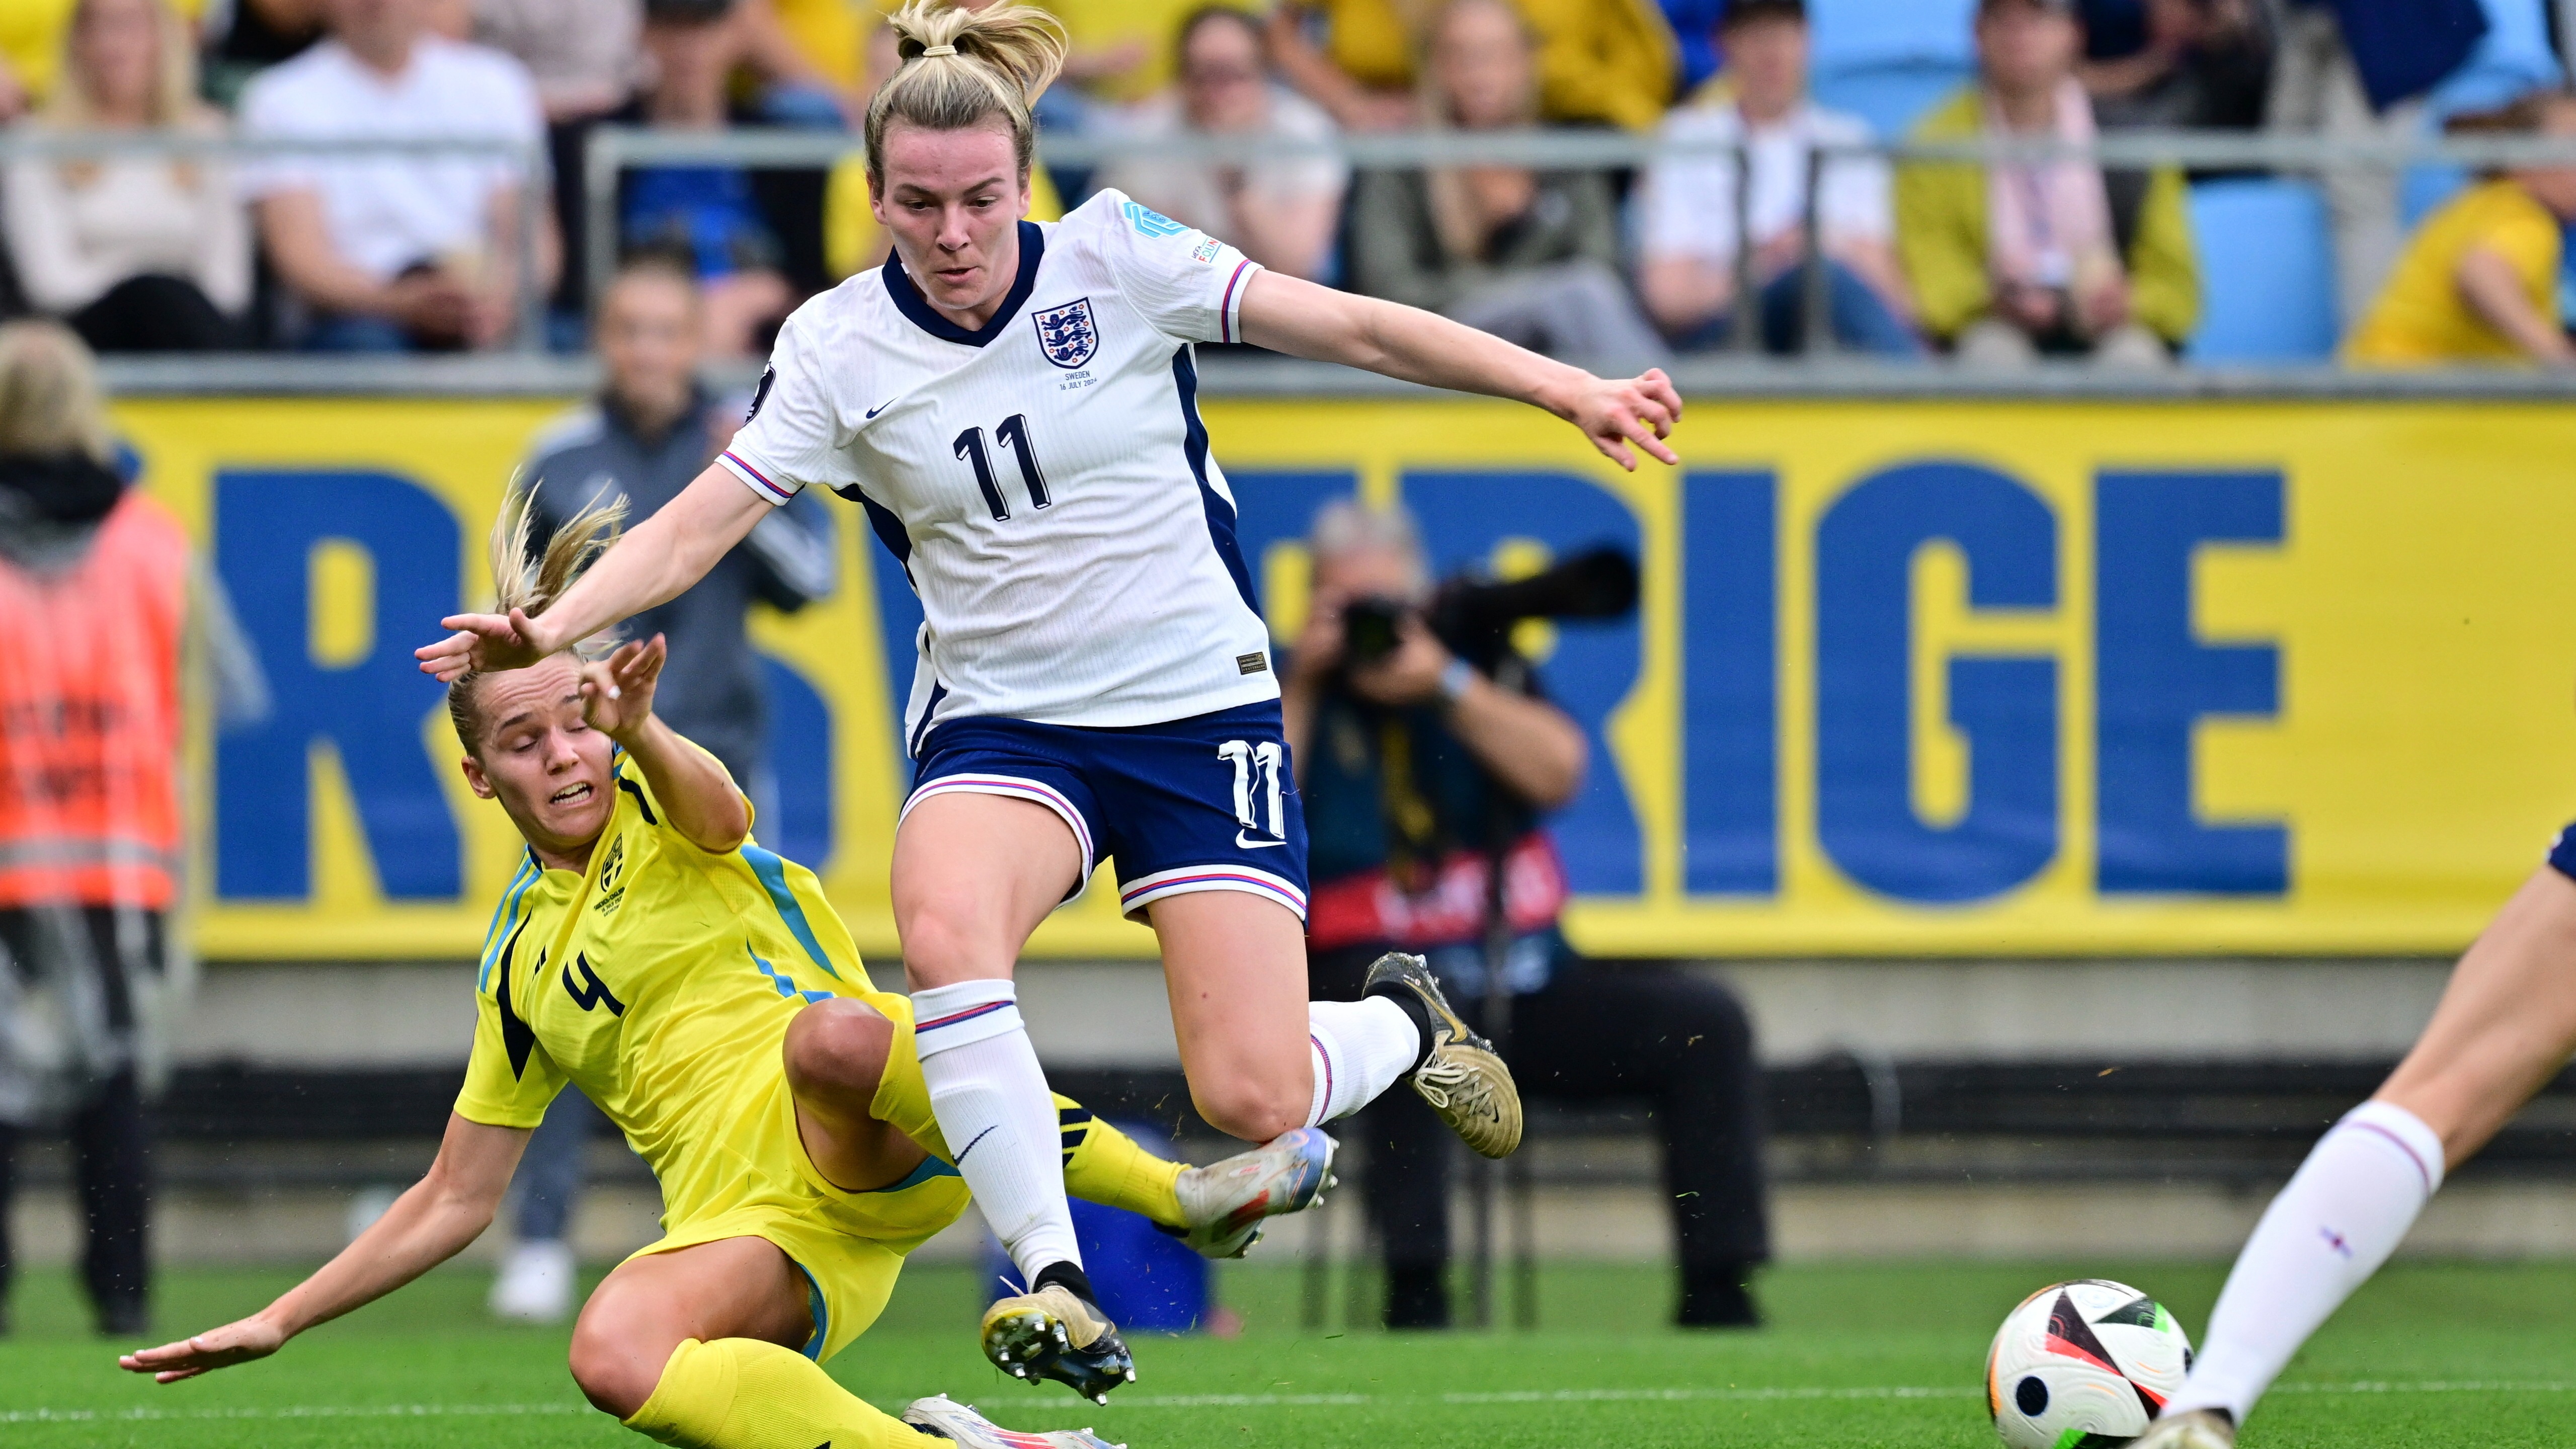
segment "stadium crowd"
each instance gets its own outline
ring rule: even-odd
[[[2192,354],[2217,270],[2287,254],[2320,276],[2317,330],[2354,363],[2569,359],[2561,232],[2576,212],[2576,171],[2456,172],[2347,163],[2266,193],[2267,179],[2057,161],[1900,163],[1846,149],[1880,138],[2084,140],[2117,128],[2211,128],[2381,140],[2449,129],[2569,130],[2557,5],[2547,0],[1333,0],[1050,0],[1075,45],[1067,76],[1041,106],[1049,133],[1136,143],[1134,159],[1043,176],[1041,213],[1113,186],[1281,271],[1429,307],[1549,352],[1634,362],[1742,345],[1796,353],[1819,322],[1842,351],[2007,365],[2046,355],[2152,368]],[[875,0],[20,0],[0,16],[0,119],[16,130],[219,133],[282,141],[467,139],[518,145],[547,158],[554,204],[523,239],[524,164],[503,154],[255,154],[246,159],[18,154],[0,182],[7,264],[0,309],[62,317],[102,352],[272,348],[338,352],[500,347],[530,326],[565,351],[584,346],[582,143],[594,127],[847,129],[896,57]],[[617,249],[665,251],[701,278],[707,346],[716,356],[758,354],[795,302],[883,256],[856,160],[831,170],[648,164],[619,178]],[[1324,151],[1221,165],[1154,152],[1158,138],[1234,134],[1315,142],[1360,131],[1517,129],[1607,127],[1718,146],[1622,172],[1492,165],[1358,172]],[[521,318],[522,295],[545,296],[547,316]],[[2331,242],[2301,253],[2301,225]],[[2296,304],[2256,290],[2256,310]]]

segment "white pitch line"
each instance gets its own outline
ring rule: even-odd
[[[1434,1403],[1463,1406],[1556,1403],[1857,1401],[1976,1398],[1982,1390],[1962,1387],[1884,1386],[1840,1387],[1798,1386],[1753,1388],[1582,1389],[1449,1393],[1435,1396],[1350,1393],[1122,1396],[1107,1407],[1133,1409],[1237,1407],[1398,1407]],[[107,1410],[46,1408],[0,1411],[0,1424],[186,1421],[193,1420],[478,1417],[585,1415],[594,1412],[587,1404],[559,1403],[509,1404],[336,1406],[318,1405],[181,1410],[142,1408]],[[2274,1385],[2273,1394],[2336,1395],[2516,1393],[2576,1393],[2576,1381],[2414,1381],[2297,1382]],[[1073,1414],[1094,1414],[1100,1406],[1065,1403],[1000,1407],[1013,1417],[1058,1408]]]

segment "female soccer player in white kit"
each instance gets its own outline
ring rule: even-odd
[[[2378,1092],[2329,1130],[2264,1214],[2229,1274],[2189,1377],[2135,1449],[2233,1449],[2238,1426],[2310,1335],[2392,1254],[2450,1169],[2477,1153],[2576,1054],[2576,824],[2561,832],[2548,856],[2465,953],[2423,1034]]]
[[[1198,1111],[1221,1130],[1255,1141],[1349,1114],[1404,1076],[1473,1148],[1500,1157],[1518,1145],[1521,1109],[1507,1069],[1448,1008],[1418,958],[1389,956],[1358,1003],[1306,1002],[1304,829],[1280,725],[1276,668],[1233,530],[1234,504],[1196,409],[1193,342],[1238,342],[1547,408],[1629,469],[1638,449],[1666,463],[1680,399],[1660,372],[1606,381],[1430,314],[1269,273],[1229,246],[1105,190],[1052,227],[1023,222],[1035,138],[1027,104],[1057,72],[1064,44],[1054,20],[1018,4],[973,12],[919,0],[894,18],[903,64],[871,103],[864,130],[874,210],[894,240],[889,262],[803,305],[784,327],[747,424],[715,466],[614,548],[544,616],[464,615],[419,656],[433,675],[513,667],[682,592],[773,507],[816,485],[859,503],[919,594],[926,619],[905,730],[917,777],[895,838],[891,885],[931,1097],[964,1178],[1031,1290],[993,1306],[982,1332],[988,1357],[1021,1377],[1055,1377],[1094,1398],[1134,1372],[1082,1273],[1061,1179],[1052,1099],[1019,1017],[1011,971],[1028,934],[1113,856],[1124,910],[1157,931],[1180,1051]]]

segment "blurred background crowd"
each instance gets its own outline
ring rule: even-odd
[[[2078,144],[2123,129],[2274,133],[2389,143],[2454,131],[2575,131],[2558,0],[1048,0],[1075,44],[1042,121],[1109,160],[1040,176],[1040,219],[1112,186],[1283,271],[1427,307],[1559,354],[1637,363],[1732,347],[2011,364],[2047,355],[2150,368],[2180,360],[2569,361],[2563,230],[2576,215],[2576,169],[2339,163],[2300,171],[2127,169],[2043,156],[1998,165],[1872,155],[1872,143],[2011,137]],[[603,124],[702,133],[749,127],[847,133],[896,58],[875,0],[19,0],[0,13],[0,117],[12,132],[228,132],[257,142],[483,140],[521,151],[72,156],[19,147],[0,187],[7,245],[0,308],[63,318],[98,350],[474,350],[540,337],[562,352],[586,348],[584,140]],[[797,301],[879,261],[885,251],[856,161],[823,168],[641,163],[617,176],[614,254],[663,253],[699,279],[710,354],[756,356]],[[1494,164],[1355,170],[1331,142],[1362,132],[1515,130],[1590,127],[1696,145],[1644,165],[1594,171]],[[1206,135],[1309,143],[1225,165],[1155,144]]]

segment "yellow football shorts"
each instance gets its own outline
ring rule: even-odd
[[[749,1085],[741,1112],[719,1118],[729,1124],[721,1149],[733,1170],[704,1204],[667,1204],[665,1237],[634,1254],[641,1257],[728,1238],[757,1237],[776,1245],[798,1267],[806,1283],[814,1331],[802,1351],[816,1362],[827,1361],[860,1336],[881,1315],[908,1252],[959,1218],[972,1199],[954,1168],[932,1156],[904,1181],[873,1191],[851,1192],[831,1185],[812,1164],[797,1130],[793,1098],[782,1070]]]

